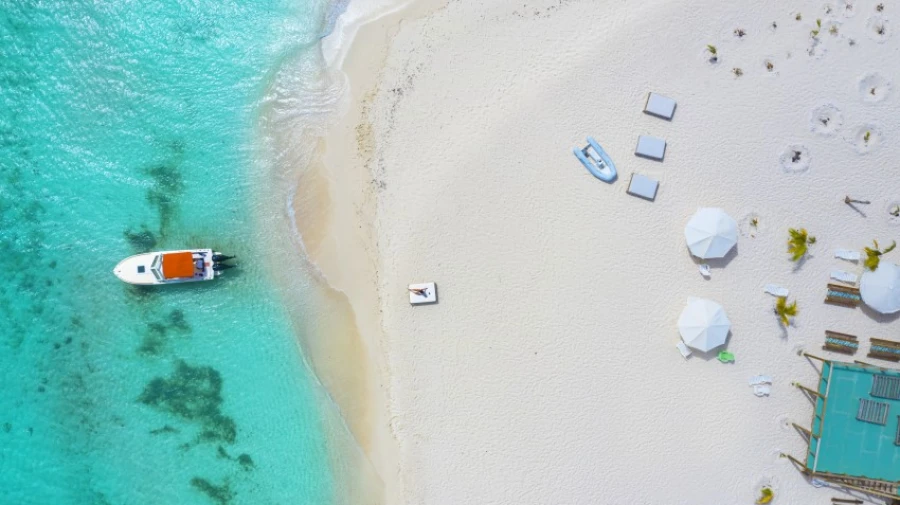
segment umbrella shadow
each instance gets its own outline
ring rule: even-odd
[[[866,314],[869,318],[874,320],[879,323],[888,323],[896,321],[900,316],[900,312],[895,313],[891,314],[883,314],[875,310],[868,306],[864,303],[860,305],[860,308],[864,314]]]
[[[698,267],[703,264],[709,265],[710,269],[723,269],[737,257],[738,253],[738,248],[736,244],[723,258],[717,258],[703,259],[692,255],[689,248],[686,248],[690,257]],[[703,277],[707,280],[710,280],[710,277]]]

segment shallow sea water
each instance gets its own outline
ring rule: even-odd
[[[278,61],[318,41],[327,16],[324,0],[259,0],[255,1],[167,0],[157,2],[0,0],[0,273],[0,504],[329,504],[337,484],[329,468],[328,437],[321,410],[323,393],[299,354],[290,319],[263,259],[277,239],[252,215],[265,183],[254,171],[254,136],[260,101]],[[117,281],[110,271],[119,259],[136,252],[204,246],[238,256],[238,266],[213,283],[140,290]]]

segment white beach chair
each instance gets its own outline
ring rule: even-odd
[[[711,272],[710,268],[708,264],[700,264],[699,267],[699,271],[701,275],[705,278],[709,278],[711,276]]]
[[[635,152],[635,155],[646,158],[655,160],[662,161],[664,157],[666,148],[666,141],[660,138],[646,135],[639,136]]]
[[[679,351],[683,357],[684,359],[688,359],[691,355],[692,353],[691,351],[686,345],[683,341],[679,341],[676,345],[676,347]]]
[[[831,272],[830,277],[835,280],[845,283],[850,284],[855,284],[859,277],[855,274],[841,270],[835,270]]]
[[[858,251],[843,249],[837,249],[833,252],[835,257],[849,261],[856,262],[860,260],[861,256],[860,252]]]
[[[428,283],[410,284],[408,288],[409,294],[409,301],[411,305],[433,304],[437,302],[436,284],[432,282]]]
[[[752,386],[763,385],[772,383],[772,379],[770,376],[762,375],[758,375],[753,377],[749,381],[749,385]]]
[[[654,179],[638,174],[633,174],[627,190],[627,193],[633,196],[643,198],[650,201],[654,201],[660,183]]]
[[[765,292],[778,297],[787,297],[789,293],[789,289],[773,284],[766,284],[764,287]]]
[[[754,393],[757,397],[769,396],[771,392],[771,385],[760,384],[753,387]]]
[[[655,116],[663,119],[670,120],[673,116],[676,106],[675,100],[652,92],[650,92],[644,107],[644,113]]]

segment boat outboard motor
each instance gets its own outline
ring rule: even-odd
[[[214,263],[212,267],[213,271],[220,271],[235,267],[233,265],[221,263]]]
[[[230,260],[235,258],[237,256],[229,256],[222,254],[214,254],[212,258],[214,262],[221,262]]]

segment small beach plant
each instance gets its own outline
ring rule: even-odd
[[[768,71],[770,72],[774,70],[774,65],[771,61],[767,60],[765,62],[765,66]]]
[[[866,259],[864,263],[865,268],[871,271],[873,271],[877,269],[880,263],[880,258],[882,255],[891,251],[896,247],[896,243],[894,240],[891,245],[884,249],[880,249],[877,241],[873,239],[874,248],[865,247],[864,251],[866,255]]]
[[[889,214],[895,217],[900,217],[900,205],[894,205],[892,209],[889,212]]]
[[[817,38],[819,34],[821,27],[821,19],[817,19],[816,22],[816,29],[811,30],[811,37],[813,38]]]
[[[734,35],[738,37],[738,38],[742,38],[746,35],[746,31],[744,29],[740,28],[736,28],[734,31]]]
[[[797,303],[796,300],[790,303],[787,303],[787,297],[778,297],[775,304],[774,312],[778,317],[781,324],[786,327],[791,324],[791,318],[795,317],[798,313]]]
[[[795,229],[790,227],[789,231],[788,252],[792,255],[790,260],[797,262],[807,254],[809,245],[815,244],[816,240],[816,237],[810,236],[805,228]]]
[[[778,26],[776,21],[773,21],[771,25],[773,30],[777,29]]]
[[[755,228],[757,228],[759,223],[759,221],[757,217],[755,217],[750,220],[750,225]]]
[[[802,14],[798,12],[795,16],[795,20],[797,21],[801,21],[802,19]]]
[[[743,72],[741,68],[733,68],[732,73],[737,77],[739,77],[743,75]]]
[[[711,56],[709,60],[712,63],[716,63],[718,60],[717,47],[711,44],[707,44],[706,49],[709,53]]]
[[[871,137],[871,133],[870,131],[866,131],[863,137],[863,140],[865,144],[868,144]]]
[[[883,3],[879,3],[875,8],[877,12],[882,12],[884,8],[884,4]]]
[[[764,505],[769,503],[773,501],[774,496],[774,492],[770,487],[766,486],[760,490],[760,497],[754,502],[758,505]]]
[[[834,36],[838,35],[839,30],[837,26],[838,25],[831,25],[829,29],[829,33]]]

